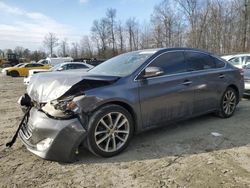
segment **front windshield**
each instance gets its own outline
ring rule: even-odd
[[[44,59],[39,60],[37,63],[44,64],[48,64],[48,60]]]
[[[106,61],[90,70],[89,71],[90,73],[104,75],[115,76],[124,77],[129,75],[132,73],[141,65],[151,56],[156,52],[154,51],[139,51],[135,52],[131,52],[119,55]]]
[[[241,57],[236,57],[229,60],[229,61],[232,65],[236,65],[236,66],[241,64]]]
[[[24,64],[22,63],[18,64],[13,67],[20,67]]]
[[[37,62],[37,63],[41,63],[45,60],[43,59],[42,59]]]
[[[25,67],[26,64],[21,64],[23,65],[17,66],[19,67],[22,68],[20,67]]]

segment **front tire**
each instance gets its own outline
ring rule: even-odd
[[[19,77],[19,73],[16,71],[12,71],[8,74],[11,75],[13,77]]]
[[[234,113],[238,102],[238,96],[234,88],[228,87],[224,93],[223,93],[220,104],[220,109],[218,115],[223,118],[227,118],[231,117]]]
[[[106,105],[95,112],[91,117],[88,126],[87,146],[89,150],[94,154],[98,156],[107,157],[111,157],[120,153],[128,146],[129,142],[132,137],[134,130],[134,122],[130,113],[124,108],[118,105]]]

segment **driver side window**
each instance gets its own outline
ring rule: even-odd
[[[187,67],[184,56],[183,52],[179,51],[177,52],[168,52],[161,55],[154,60],[149,66],[150,67],[157,67],[161,68],[164,72],[164,75],[169,75],[173,74],[182,73],[187,71]]]

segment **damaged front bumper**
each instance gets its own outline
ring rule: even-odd
[[[24,122],[20,131],[19,136],[24,144],[28,150],[37,155],[45,159],[63,162],[72,162],[74,159],[75,153],[79,146],[83,141],[86,135],[86,132],[78,118],[63,120],[54,119],[49,117],[44,113],[33,107],[30,111],[29,117]]]

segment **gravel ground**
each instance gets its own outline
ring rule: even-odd
[[[78,161],[71,164],[63,164],[44,160],[28,152],[18,139],[15,145],[10,149],[5,149],[5,144],[13,135],[22,116],[22,113],[16,101],[24,93],[25,89],[22,83],[23,78],[12,78],[0,75],[0,186],[3,187],[200,187],[250,187],[250,99],[244,99],[240,103],[234,116],[229,119],[221,119],[212,115],[207,115],[193,119],[170,126],[143,133],[135,136],[127,150],[115,157],[107,159],[96,157],[87,151],[81,150],[78,156]],[[222,136],[212,136],[212,132],[220,133]]]

